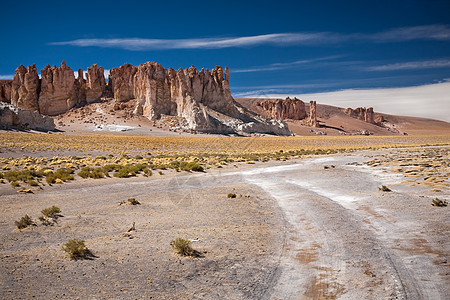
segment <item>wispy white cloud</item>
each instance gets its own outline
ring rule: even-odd
[[[306,60],[299,60],[291,62],[283,63],[275,63],[267,65],[253,67],[241,69],[232,69],[231,72],[234,73],[261,72],[264,71],[270,71],[287,69],[301,65],[306,65],[312,63],[323,61],[332,60],[343,56],[326,56],[328,57],[324,57]]]
[[[440,60],[414,61],[410,62],[398,63],[375,66],[367,68],[367,70],[372,71],[384,71],[405,70],[424,69],[441,68],[450,67],[450,60],[441,59],[443,60]]]
[[[61,42],[54,42],[49,45],[67,45],[83,47],[121,48],[122,49],[136,51],[152,50],[175,49],[217,49],[235,47],[246,47],[266,44],[275,45],[316,44],[332,40],[338,41],[340,37],[333,37],[333,34],[327,33],[279,33],[277,34],[271,34],[241,37],[223,38],[205,38],[183,39],[152,39],[134,38],[112,39],[83,39]]]
[[[0,75],[0,80],[8,80],[13,79],[14,75]]]
[[[382,32],[371,35],[366,35],[365,38],[380,42],[399,41],[422,40],[442,40],[440,41],[450,40],[450,27],[446,25],[440,25],[432,25],[418,26],[397,28]]]
[[[98,39],[81,39],[48,43],[51,45],[66,45],[82,47],[118,48],[128,50],[137,51],[156,50],[179,49],[218,49],[236,47],[252,47],[262,45],[284,46],[293,45],[317,45],[341,43],[347,41],[397,42],[401,41],[418,40],[450,40],[450,27],[446,25],[428,25],[421,26],[398,28],[382,32],[371,34],[363,34],[359,33],[347,34],[328,32],[279,33],[249,36],[239,37],[194,38],[190,39],[156,39],[134,38]]]

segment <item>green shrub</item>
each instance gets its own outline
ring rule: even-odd
[[[177,238],[171,242],[171,245],[172,247],[175,251],[177,253],[184,256],[193,256],[195,252],[191,246],[191,241],[186,239],[181,238]]]
[[[78,172],[78,176],[79,176],[85,179],[88,178],[98,179],[103,178],[105,174],[109,175],[109,174],[105,169],[101,167],[95,168],[88,167],[84,167]]]
[[[144,176],[151,176],[152,174],[152,170],[150,168],[146,168],[142,170],[144,174]]]
[[[11,185],[14,187],[20,187],[20,185],[17,181],[13,181],[12,183],[11,181]]]
[[[28,180],[27,183],[29,186],[39,186],[39,183],[37,181],[33,180]]]
[[[52,207],[44,209],[41,212],[45,217],[50,218],[56,219],[61,211],[57,206],[52,206]]]
[[[227,196],[227,198],[235,198],[238,196],[234,193],[229,193]]]
[[[86,245],[84,240],[72,239],[63,245],[62,249],[67,253],[71,259],[74,259],[85,258],[88,252]]]
[[[4,178],[10,182],[19,181],[26,182],[29,180],[35,179],[33,178],[39,174],[32,172],[28,170],[18,171],[12,171],[12,170],[4,173]]]
[[[20,221],[15,221],[15,225],[16,225],[18,229],[22,229],[34,224],[30,216],[26,215],[19,220]]]
[[[54,173],[50,173],[46,175],[46,182],[50,185],[55,183],[56,181],[56,177]]]

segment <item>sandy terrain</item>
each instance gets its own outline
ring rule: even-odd
[[[149,178],[109,179],[81,181],[49,187],[33,194],[21,194],[5,192],[13,189],[8,185],[1,185],[0,260],[0,291],[5,299],[32,298],[108,299],[112,298],[167,299],[401,299],[450,299],[449,250],[448,238],[450,214],[448,207],[431,207],[433,197],[449,200],[448,165],[437,171],[448,175],[438,188],[422,184],[411,186],[410,178],[388,166],[391,149],[319,157],[285,162],[270,162],[236,168],[211,169],[206,173],[167,172],[163,175],[155,174]],[[61,249],[62,244],[72,238],[83,238],[94,256],[87,260],[71,261]],[[171,250],[170,241],[178,237],[193,239],[193,247],[202,254],[196,258],[181,258]],[[37,219],[42,209],[54,205],[60,206],[62,216],[54,226],[43,226]],[[31,215],[38,225],[21,231],[15,229],[14,222],[25,214]],[[417,158],[423,150],[417,148],[397,154]],[[142,204],[134,206],[118,204],[133,196]],[[130,238],[123,235],[134,221],[137,225]],[[393,192],[378,192],[380,185],[388,185]],[[239,195],[234,200],[226,197],[231,191]],[[441,147],[441,152],[448,157],[449,147]],[[383,164],[373,164],[375,159],[384,160]]]

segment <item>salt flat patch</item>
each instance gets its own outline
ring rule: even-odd
[[[321,184],[317,182],[311,183],[306,181],[289,179],[286,182],[299,186],[305,189],[338,203],[344,207],[348,209],[356,209],[355,202],[365,199],[361,197],[340,192],[335,189],[331,189],[328,187],[322,187],[318,185]],[[326,180],[325,182],[326,186],[328,184]]]
[[[99,126],[98,124],[94,130],[95,131],[100,131],[117,132],[121,132],[133,130],[138,128],[136,127],[124,125],[106,124],[100,124]]]
[[[356,169],[359,171],[370,174],[377,178],[381,183],[385,185],[388,184],[398,184],[402,183],[405,179],[405,177],[401,174],[394,173],[389,171],[385,169],[378,169],[373,167],[362,165],[364,166],[346,165],[348,166],[344,166],[348,169]]]

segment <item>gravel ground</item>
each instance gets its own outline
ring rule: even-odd
[[[450,213],[448,207],[431,207],[431,198],[438,197],[444,199],[450,194],[448,187],[437,190],[424,186],[405,186],[403,175],[375,167],[368,168],[360,164],[370,158],[386,154],[390,149],[311,158],[297,161],[261,163],[240,168],[212,169],[200,174],[170,173],[143,178],[89,180],[48,187],[33,194],[11,194],[7,185],[0,187],[1,216],[0,227],[0,292],[4,299],[32,298],[99,299],[181,299],[450,299],[449,250]],[[93,256],[85,260],[70,260],[61,249],[62,244],[72,238],[84,239]],[[180,257],[170,248],[170,241],[178,237],[191,239],[193,247],[200,253],[200,257]],[[41,210],[52,205],[60,206],[62,215],[54,226],[43,226],[38,219]],[[18,231],[13,223],[26,214],[31,215],[38,225]],[[135,197],[142,205],[118,205],[121,201]],[[134,222],[137,230],[124,237],[124,233]],[[381,185],[388,185],[393,192],[377,191]],[[229,192],[237,193],[237,199],[226,198]]]

